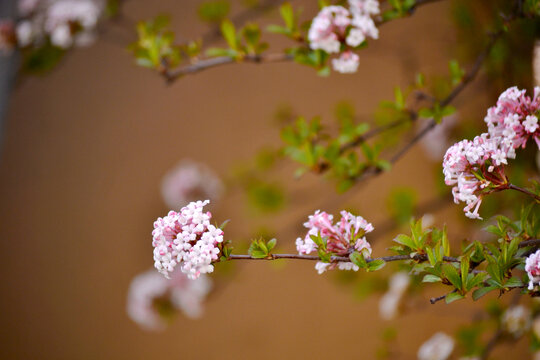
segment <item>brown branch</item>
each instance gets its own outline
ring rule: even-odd
[[[164,70],[162,73],[168,83],[170,83],[185,75],[197,73],[204,70],[222,65],[230,64],[240,62],[245,62],[257,64],[266,63],[271,63],[287,61],[292,59],[292,56],[287,54],[277,54],[257,55],[247,55],[238,60],[227,56],[216,57],[198,61],[192,64],[175,70]]]
[[[278,53],[266,55],[247,55],[240,59],[236,59],[225,56],[200,60],[190,65],[172,70],[165,65],[161,73],[169,84],[181,77],[185,75],[197,73],[204,70],[218,66],[229,64],[246,62],[257,63],[266,63],[288,61],[294,60],[294,57],[287,54]],[[409,15],[411,15],[419,6],[442,0],[417,0],[415,4],[410,8]],[[267,1],[267,3],[261,5],[261,9],[256,11],[256,13],[262,12],[284,1]],[[235,19],[236,23],[240,23],[251,17],[247,10],[246,13],[241,14]],[[219,35],[216,28],[203,37],[212,40]],[[391,20],[380,20],[375,23],[380,26]]]
[[[518,191],[531,197],[537,201],[538,202],[540,202],[540,196],[535,194],[528,190],[517,186],[512,184],[508,184],[508,189],[510,189]]]
[[[256,258],[249,255],[237,255],[231,254],[228,258],[228,260],[268,260],[289,259],[302,260],[319,261],[321,260],[319,256],[296,254],[270,254],[266,257],[262,258]],[[408,255],[396,255],[394,256],[390,256],[366,259],[367,263],[378,260],[382,260],[386,262],[411,260],[420,261],[428,261],[427,255],[416,255],[412,257]],[[331,256],[331,262],[351,262],[350,258],[346,256]],[[460,262],[459,258],[444,256],[443,260],[447,262]]]
[[[466,87],[477,75],[483,63],[491,51],[498,39],[503,35],[504,31],[501,30],[489,36],[490,40],[482,52],[478,56],[475,62],[471,68],[463,77],[458,85],[451,91],[449,95],[439,102],[438,105],[442,107],[448,106]],[[407,152],[437,125],[437,122],[432,118],[428,123],[428,124],[395,154],[389,160],[391,164],[394,164],[402,158]],[[384,171],[380,168],[371,166],[367,168],[361,175],[354,179],[357,182],[365,180],[373,176],[378,175]],[[416,113],[411,113],[411,120],[413,116],[417,116]]]

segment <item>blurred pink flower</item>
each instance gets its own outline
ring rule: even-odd
[[[201,316],[203,312],[203,303],[212,286],[211,280],[205,275],[202,276],[195,280],[191,280],[179,270],[174,271],[171,275],[171,279],[167,280],[156,271],[152,269],[136,276],[132,281],[129,288],[127,299],[127,312],[129,317],[143,328],[147,330],[163,330],[174,314],[178,311],[182,311],[184,315],[190,318],[197,318]]]
[[[161,191],[163,199],[170,209],[178,210],[190,202],[202,199],[209,199],[215,202],[220,199],[224,191],[224,186],[222,182],[212,169],[201,163],[188,160],[183,160],[166,174],[162,181]]]

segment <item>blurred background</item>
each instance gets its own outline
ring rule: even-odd
[[[379,293],[359,301],[365,292],[361,282],[327,273],[320,276],[308,262],[244,262],[216,269],[214,290],[209,296],[202,319],[191,320],[180,314],[165,331],[152,333],[142,330],[126,316],[126,298],[131,278],[153,266],[151,240],[152,222],[169,211],[159,194],[162,177],[183,158],[205,163],[224,179],[231,179],[251,163],[261,147],[280,147],[279,126],[275,113],[292,106],[293,112],[331,122],[336,104],[346,99],[360,116],[370,117],[381,100],[393,97],[394,86],[410,85],[417,70],[428,74],[447,73],[449,59],[457,53],[465,66],[469,64],[466,48],[456,48],[461,38],[455,27],[451,2],[443,1],[421,7],[411,18],[394,21],[381,28],[381,37],[362,52],[357,74],[317,77],[314,70],[289,63],[257,65],[247,64],[218,67],[180,80],[169,87],[154,73],[137,67],[125,46],[135,40],[134,30],[120,23],[107,25],[93,46],[70,52],[54,71],[39,77],[19,77],[12,92],[5,120],[0,166],[0,217],[1,337],[0,358],[8,359],[146,359],[151,358],[214,359],[376,358],[390,329],[398,330],[392,345],[393,358],[414,359],[419,346],[439,329],[451,333],[474,318],[478,306],[469,301],[430,305],[429,298],[444,293],[444,288],[434,287],[409,301],[406,312],[394,321],[383,321],[378,314]],[[401,228],[390,221],[388,194],[397,186],[413,190],[416,204],[436,204],[423,210],[433,215],[436,225],[451,224],[450,237],[460,241],[472,233],[461,209],[444,195],[438,195],[440,162],[431,160],[424,146],[418,145],[388,173],[338,196],[332,183],[307,173],[300,181],[292,177],[296,166],[287,160],[269,175],[286,193],[279,212],[265,212],[251,205],[248,195],[237,186],[229,186],[224,196],[211,207],[217,224],[230,218],[225,237],[237,245],[237,253],[245,252],[247,239],[264,231],[277,237],[279,252],[294,252],[294,239],[305,234],[302,223],[318,208],[336,215],[343,208],[352,209],[379,228],[373,254],[382,254]],[[208,29],[196,19],[199,1],[129,0],[123,10],[128,19],[140,20],[168,12],[178,39],[195,38]],[[484,77],[464,91],[456,101],[459,121],[471,120],[465,128],[481,127],[486,108],[494,103],[491,85]],[[502,345],[497,356],[526,354],[526,344]],[[316,1],[296,1],[308,19],[318,12]],[[259,19],[262,24],[279,21],[276,8]],[[291,44],[275,35],[265,35],[278,49]],[[232,13],[240,9],[233,4]]]

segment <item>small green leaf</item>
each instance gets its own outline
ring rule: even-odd
[[[443,280],[439,277],[434,275],[428,274],[426,275],[425,275],[422,281],[428,283],[439,282]]]
[[[472,296],[475,301],[487,294],[489,292],[496,289],[496,287],[494,286],[486,286],[488,287],[483,287],[475,290],[472,295]]]
[[[449,264],[444,264],[443,267],[443,271],[446,277],[458,290],[462,290],[462,284],[460,276],[457,271],[455,267]]]
[[[453,293],[448,294],[445,299],[446,304],[449,304],[457,300],[463,299],[465,297],[457,292],[453,292]]]
[[[267,243],[267,247],[269,252],[275,247],[277,243],[277,239],[274,238],[270,240]]]
[[[384,260],[380,259],[376,259],[367,263],[367,270],[370,271],[376,271],[382,268],[386,265],[386,262]]]
[[[224,38],[230,47],[231,49],[236,50],[238,49],[238,42],[236,34],[236,30],[234,24],[229,20],[224,20],[221,25],[221,30],[224,37]]]
[[[354,252],[349,255],[349,258],[353,264],[354,264],[361,268],[366,268],[367,266],[366,260],[365,260],[364,256],[357,252]]]

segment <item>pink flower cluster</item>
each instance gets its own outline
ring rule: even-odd
[[[311,238],[311,236],[320,236],[327,239],[326,250],[333,255],[340,256],[347,256],[353,251],[361,252],[366,257],[371,256],[371,247],[364,235],[374,230],[373,226],[360,216],[355,216],[345,210],[341,212],[342,217],[338,223],[333,224],[333,215],[317,210],[314,214],[309,216],[308,221],[303,225],[309,229],[304,238],[297,238],[296,243],[297,251],[301,254],[309,254],[317,250],[318,246]],[[337,266],[341,270],[351,270],[358,271],[358,267],[350,262],[340,262],[336,264],[332,263],[319,262],[314,266],[320,274]]]
[[[534,288],[535,284],[540,284],[540,250],[539,250],[529,256],[526,260],[525,270],[527,273],[529,278],[529,282],[528,289],[531,290]]]
[[[357,71],[359,60],[358,55],[353,53],[351,50],[361,45],[368,37],[378,39],[378,30],[372,18],[373,15],[379,14],[379,5],[378,0],[349,0],[349,10],[341,6],[327,6],[322,9],[313,20],[308,33],[308,39],[312,50],[320,49],[330,54],[341,54],[338,58],[332,59],[333,70],[343,73],[353,73]]]
[[[67,48],[73,45],[82,46],[88,45],[94,40],[95,36],[94,30],[105,7],[103,0],[19,0],[18,4],[20,16],[23,18],[17,25],[17,39],[19,47],[26,47],[32,45],[40,46],[45,43],[48,38],[53,45],[62,48]]]
[[[489,131],[476,137],[472,141],[464,140],[455,144],[448,149],[443,159],[443,170],[446,185],[454,186],[452,192],[456,203],[461,201],[467,204],[464,210],[468,218],[481,219],[478,212],[483,196],[498,187],[506,185],[507,181],[503,166],[508,164],[508,159],[515,159],[517,148],[525,146],[529,138],[533,138],[540,148],[540,132],[537,115],[540,108],[540,88],[535,88],[533,100],[526,96],[525,91],[512,87],[501,94],[495,107],[489,109],[485,118]]]
[[[203,212],[203,207],[208,204],[210,200],[193,202],[182,208],[180,212],[170,211],[167,216],[158,219],[154,223],[153,240],[155,268],[168,278],[170,273],[179,265],[183,273],[187,274],[188,278],[195,279],[199,277],[201,273],[209,273],[214,272],[212,262],[219,258],[220,250],[218,245],[223,242],[223,231],[210,224],[211,212]]]
[[[534,91],[533,98],[528,97],[525,90],[520,90],[516,87],[511,87],[501,94],[497,102],[496,106],[489,108],[484,120],[488,127],[488,132],[491,138],[496,140],[507,150],[509,158],[515,158],[515,149],[522,147],[524,148],[529,138],[533,138],[540,149],[540,125],[537,118],[540,108],[540,87],[535,87]]]
[[[177,269],[171,274],[171,280],[166,279],[154,270],[150,270],[136,276],[132,281],[129,288],[127,299],[127,312],[129,317],[143,328],[147,330],[162,330],[171,319],[170,317],[179,310],[183,312],[188,318],[197,318],[201,316],[203,312],[203,303],[212,286],[211,280],[204,275],[195,280],[188,279],[186,275]]]

